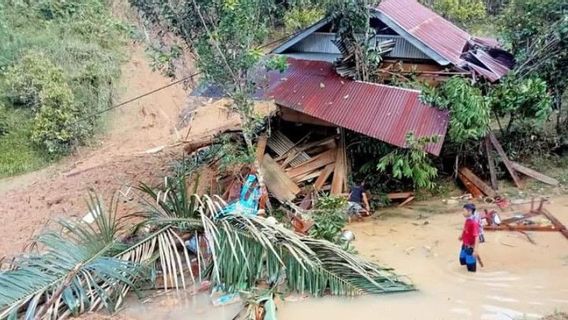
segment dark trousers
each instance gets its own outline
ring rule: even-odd
[[[476,259],[473,255],[473,247],[462,245],[459,257],[460,264],[466,266],[468,271],[471,272],[476,272],[476,263],[477,263]]]

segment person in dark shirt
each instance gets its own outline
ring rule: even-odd
[[[370,208],[366,193],[365,192],[365,186],[364,182],[361,182],[352,187],[349,194],[348,199],[348,219],[350,223],[352,216],[356,216],[358,219],[362,219],[362,214],[368,215],[370,211]]]

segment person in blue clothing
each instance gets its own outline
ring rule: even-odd
[[[363,215],[369,215],[370,209],[369,202],[365,191],[365,185],[364,181],[362,181],[353,186],[350,191],[348,198],[348,221],[351,222],[351,218],[354,216],[361,220]]]

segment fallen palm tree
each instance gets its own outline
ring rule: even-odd
[[[156,192],[145,186],[139,188],[154,198],[146,201],[146,210],[136,215],[142,221],[134,228],[123,219],[116,219],[116,201],[112,201],[108,211],[104,209],[96,197],[91,198],[90,207],[96,219],[93,224],[62,222],[64,232],[43,234],[38,240],[44,247],[42,253],[28,254],[16,259],[10,267],[0,275],[0,318],[17,317],[29,319],[56,319],[104,308],[112,312],[122,303],[126,294],[132,289],[138,290],[142,284],[156,281],[152,274],[160,274],[165,288],[181,288],[186,286],[186,278],[196,283],[206,278],[229,293],[248,290],[263,282],[271,287],[283,286],[290,291],[306,292],[318,297],[325,294],[342,295],[355,295],[367,293],[386,293],[413,290],[413,286],[402,280],[389,270],[354,255],[329,242],[299,235],[279,224],[261,217],[244,216],[236,212],[229,214],[223,211],[225,203],[217,197],[187,195],[184,181],[178,181],[164,191]],[[188,234],[206,238],[209,254],[200,250],[191,258],[183,239]],[[198,272],[192,271],[196,263]]]

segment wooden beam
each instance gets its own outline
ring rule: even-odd
[[[542,182],[550,185],[557,186],[559,183],[559,181],[551,177],[545,175],[534,170],[524,166],[518,163],[511,161],[511,163],[514,169],[526,175]]]
[[[317,170],[310,173],[307,173],[292,179],[293,181],[297,183],[305,181],[319,177],[323,171],[324,170]]]
[[[387,196],[389,200],[404,199],[406,199],[414,195],[414,193],[412,192],[400,192],[398,193],[388,193]]]
[[[481,198],[483,194],[480,189],[475,186],[471,181],[460,172],[458,172],[458,178],[461,180],[465,187],[467,191],[471,194],[473,198]]]
[[[493,132],[489,131],[489,137],[494,147],[497,151],[502,160],[511,176],[515,184],[518,188],[522,188],[522,184],[520,179],[516,173],[516,172],[511,162],[508,158],[506,154],[501,145],[493,133]]]
[[[256,152],[256,158],[259,164],[261,164],[262,163],[266,148],[268,139],[268,137],[264,134],[260,136],[257,143]]]
[[[568,230],[564,224],[560,221],[551,213],[545,209],[542,209],[540,212],[548,218],[552,223],[558,231],[560,231],[568,240]]]
[[[458,170],[462,174],[472,183],[480,190],[486,195],[490,197],[494,197],[496,196],[496,192],[488,185],[486,183],[467,168],[463,167]]]
[[[276,162],[267,154],[265,154],[261,167],[265,184],[269,192],[277,199],[281,202],[284,202],[293,200],[297,194],[302,190],[293,182]]]
[[[327,165],[335,161],[335,154],[338,152],[335,150],[329,150],[314,157],[310,160],[306,162],[301,165],[291,169],[286,172],[290,178],[294,178],[299,176],[303,174],[311,172]]]
[[[333,172],[335,167],[335,163],[333,163],[326,166],[315,182],[313,186],[316,191],[319,191],[323,186]]]
[[[286,121],[297,123],[301,123],[315,125],[331,127],[336,126],[325,121],[305,114],[282,106],[280,108],[280,118]]]
[[[338,147],[336,151],[336,156],[334,174],[332,181],[331,194],[334,195],[339,195],[343,192],[344,186],[346,179],[346,170],[345,165],[346,167],[345,150],[345,142],[342,135],[340,139]]]
[[[416,198],[413,196],[411,196],[409,197],[397,206],[398,207],[402,207],[409,203]]]
[[[490,173],[490,178],[492,187],[494,190],[498,190],[498,185],[496,173],[495,162],[493,158],[491,144],[489,137],[486,137],[485,142],[484,140],[486,154],[488,161],[488,165]]]
[[[490,225],[492,226],[484,226],[484,230],[487,231],[559,231],[558,229],[551,225],[550,226],[530,225],[515,225],[517,226],[505,225],[494,226]]]

